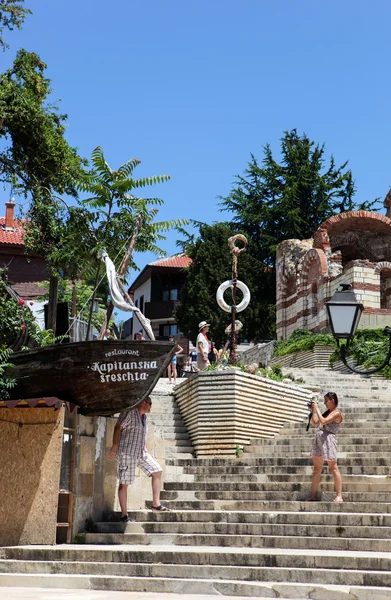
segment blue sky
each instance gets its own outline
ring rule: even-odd
[[[61,99],[61,111],[69,114],[68,141],[88,157],[95,146],[101,145],[113,168],[135,155],[143,161],[136,172],[140,176],[162,173],[171,174],[171,181],[153,190],[166,202],[160,213],[161,220],[182,217],[209,222],[226,219],[228,214],[219,212],[217,196],[228,194],[235,175],[243,171],[251,153],[261,158],[263,145],[269,141],[277,153],[282,132],[295,127],[316,141],[323,142],[339,164],[348,159],[356,181],[358,201],[385,196],[391,183],[389,142],[391,138],[389,65],[391,56],[391,2],[387,0],[351,0],[320,2],[309,0],[214,0],[193,2],[181,0],[115,0],[109,3],[98,0],[25,0],[34,13],[28,18],[22,31],[5,34],[11,48],[0,56],[1,71],[10,65],[19,47],[37,52],[48,65],[48,75],[52,80],[55,99]],[[175,244],[178,234],[169,233],[164,249],[171,254],[177,251]],[[141,268],[153,257],[140,255],[137,262]]]

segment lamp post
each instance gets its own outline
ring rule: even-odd
[[[379,371],[389,364],[391,359],[391,328],[387,326],[384,330],[384,334],[389,336],[390,347],[387,355],[383,363],[378,367],[368,370],[358,370],[351,366],[347,363],[346,354],[351,340],[353,339],[357,329],[364,306],[358,302],[350,284],[341,283],[342,290],[338,290],[326,305],[327,310],[332,333],[340,350],[340,359],[347,368],[353,372],[360,374],[369,375]],[[346,340],[346,344],[340,346],[339,340]]]

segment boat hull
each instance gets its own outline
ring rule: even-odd
[[[13,354],[9,361],[15,366],[6,370],[6,375],[16,379],[16,385],[10,392],[10,400],[52,397],[78,405],[82,414],[108,416],[137,406],[150,394],[175,352],[176,345],[170,342],[106,340],[53,345]]]

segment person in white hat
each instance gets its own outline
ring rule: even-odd
[[[208,330],[210,325],[205,321],[201,321],[199,324],[199,333],[197,337],[196,343],[197,353],[197,366],[201,371],[211,364],[208,359],[209,347],[209,341],[207,335]]]

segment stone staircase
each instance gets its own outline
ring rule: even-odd
[[[178,405],[173,396],[169,395],[174,387],[168,383],[168,379],[161,378],[151,395],[152,403],[152,410],[148,417],[148,421],[149,425],[155,426],[155,435],[164,442],[165,459],[172,458],[194,459],[194,449],[190,440],[187,429],[183,421]],[[185,380],[178,378],[178,384]]]
[[[309,457],[313,432],[305,432],[305,423],[289,424],[273,439],[255,439],[239,458],[195,459],[179,454],[166,460],[165,488],[161,499],[172,508],[172,512],[157,514],[146,509],[132,512],[135,522],[125,525],[120,523],[118,514],[105,514],[101,523],[95,523],[95,533],[86,534],[85,546],[66,545],[54,547],[17,547],[0,549],[0,585],[57,587],[195,594],[205,594],[276,598],[304,598],[318,600],[391,600],[391,384],[386,381],[361,378],[313,368],[300,373],[308,385],[339,394],[345,421],[339,437],[339,467],[342,474],[344,504],[333,503],[333,483],[326,466],[322,479],[319,503],[303,502],[309,491],[312,469]],[[164,405],[167,417],[167,435],[183,433],[175,403],[166,399]],[[154,399],[154,407],[159,408],[159,398]]]

